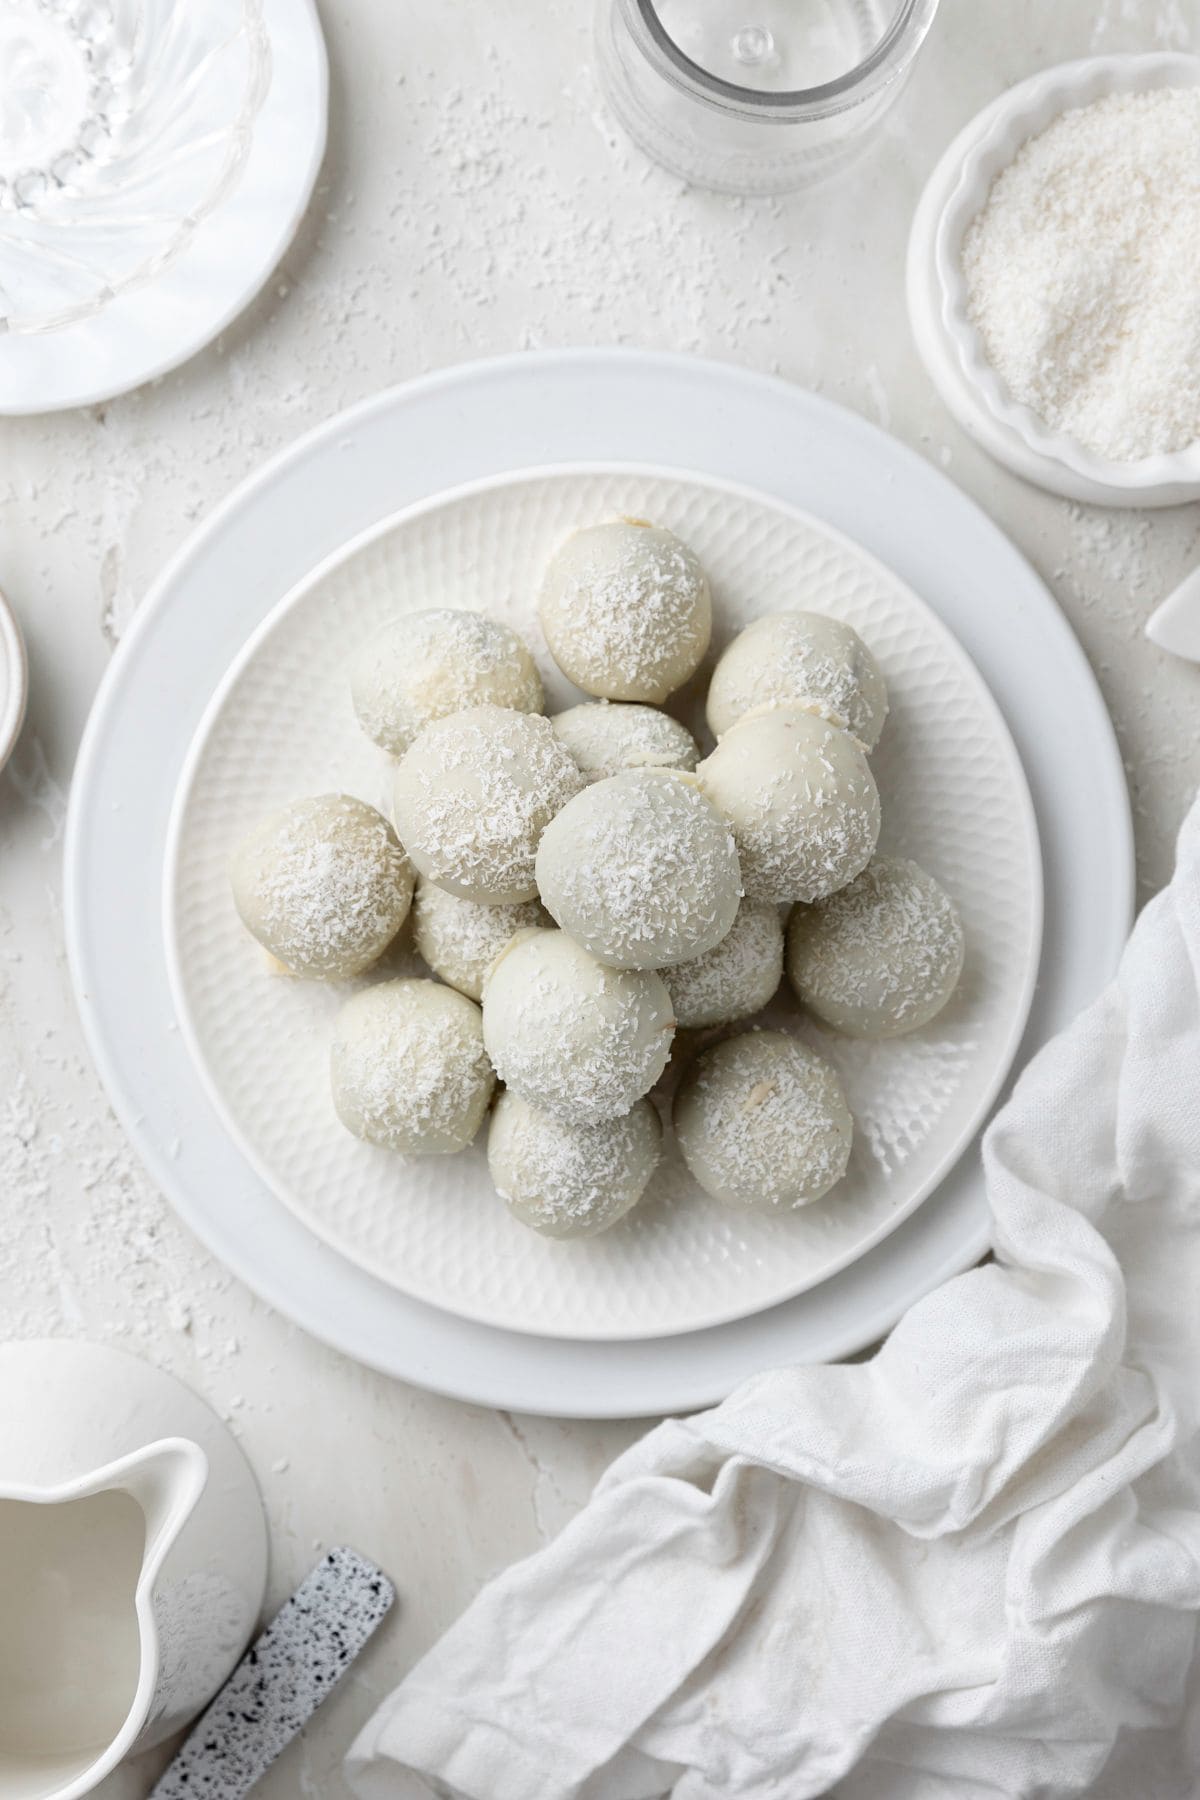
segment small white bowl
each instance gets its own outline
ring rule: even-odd
[[[1089,58],[1049,69],[1017,85],[981,111],[955,139],[934,170],[919,201],[909,241],[907,279],[910,320],[919,351],[945,403],[961,425],[996,459],[1037,485],[1068,498],[1113,506],[1165,506],[1200,498],[1200,443],[1176,453],[1119,462],[1097,455],[1069,437],[1052,432],[1029,408],[1013,400],[988,362],[979,333],[968,316],[961,250],[965,233],[985,201],[995,178],[1013,159],[1025,141],[1041,132],[1063,111],[1088,104],[1110,93],[1200,85],[1200,57],[1177,52]]]
[[[6,763],[18,738],[25,716],[28,691],[28,667],[24,643],[16,620],[4,597],[0,593],[0,769]]]

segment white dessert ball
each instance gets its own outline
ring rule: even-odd
[[[235,846],[229,870],[235,905],[249,932],[295,976],[341,980],[359,974],[379,958],[407,918],[413,893],[414,873],[391,825],[376,809],[351,796],[332,794],[295,801],[262,822]]]
[[[749,1017],[767,1005],[777,990],[783,971],[784,934],[777,908],[767,903],[742,901],[730,931],[713,949],[698,957],[663,970],[662,977],[670,995],[678,1028],[692,1030],[732,1023]]]
[[[412,909],[414,943],[419,954],[432,971],[452,987],[476,1001],[481,1001],[483,981],[488,968],[517,932],[548,924],[547,916],[536,900],[491,906],[458,897],[422,878],[418,881]]]
[[[688,730],[674,718],[652,706],[594,701],[579,704],[553,717],[550,723],[588,781],[598,781],[632,769],[653,767],[692,772],[699,759],[698,747]]]
[[[494,1089],[494,1074],[484,1049],[481,1010],[463,995],[429,980],[400,979],[368,987],[347,1002],[336,1019],[331,1055],[332,1092],[337,1115],[350,1132],[372,1144],[408,1154],[451,1154],[463,1149],[475,1138]]]
[[[777,1031],[752,1031],[724,1041],[701,1054],[685,1076],[674,1102],[674,1129],[686,1163],[700,1185],[717,1200],[734,1207],[797,1208],[821,1199],[844,1175],[852,1146],[853,1122],[838,1078],[831,1066],[798,1039]]]
[[[660,1155],[662,1131],[656,1110],[643,1098],[622,1116],[585,1124],[569,1123],[530,1104],[515,1093],[504,1091],[498,1099],[489,1128],[488,1159],[492,1181],[516,1220],[551,1238],[591,1238],[605,1231],[626,1215],[642,1197]]]
[[[615,968],[662,968],[710,950],[733,925],[742,890],[736,849],[729,828],[691,776],[651,768],[620,774],[586,788],[566,805],[543,834],[536,861],[537,884],[546,908],[559,925],[601,961]]]
[[[430,609],[403,615],[389,622],[363,645],[350,664],[350,687],[356,714],[366,734],[391,754],[402,755],[427,723],[486,702],[527,713],[540,713],[544,702],[542,684],[529,649],[508,626],[478,613],[446,609]]]
[[[787,933],[787,967],[790,983],[804,1006],[825,1024],[856,1038],[891,1038],[926,1025],[943,1009],[958,985],[964,961],[964,938],[959,916],[951,900],[935,879],[909,859],[878,855],[852,883],[820,904],[794,907]]]
[[[624,519],[579,530],[556,552],[545,573],[540,598],[540,618],[550,651],[563,674],[586,693],[614,700],[660,703],[694,673],[708,648],[711,631],[711,597],[707,577],[693,552],[669,531],[639,521]]]
[[[489,904],[515,903],[535,897],[534,859],[543,831],[560,808],[585,785],[581,773],[545,718],[485,704],[430,723],[396,766],[393,787],[394,818],[401,840],[418,872],[460,897]]]
[[[717,660],[707,696],[707,722],[718,738],[746,714],[767,706],[796,703],[852,733],[869,753],[877,744],[888,710],[887,686],[871,651],[852,627],[825,614],[790,612],[762,616],[737,636]]]
[[[571,1123],[589,1123],[625,1114],[662,1074],[670,1053],[674,1024],[668,992],[658,975],[649,971],[618,971],[602,964],[560,930],[534,930],[518,936],[492,965],[485,980],[483,1001],[484,1041],[496,1071],[507,1086],[532,1104]]]
[[[874,852],[880,828],[880,803],[876,785],[863,749],[850,734],[795,706],[782,706],[744,718],[727,733],[697,771],[704,790],[729,823],[736,843],[747,898],[773,902],[820,899],[844,886],[860,872]]]

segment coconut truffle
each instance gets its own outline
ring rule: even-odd
[[[694,553],[668,530],[625,518],[578,531],[555,553],[545,573],[540,598],[540,620],[551,654],[565,676],[588,694],[615,700],[660,703],[694,673],[708,648],[711,630],[711,597],[707,578]]]
[[[570,1124],[528,1103],[513,1092],[502,1092],[494,1110],[488,1136],[488,1162],[493,1183],[515,1219],[546,1236],[560,1239],[593,1237],[609,1229],[634,1207],[644,1192],[660,1154],[662,1132],[657,1113],[649,1101],[641,1098],[626,1115],[589,1124]]]
[[[742,901],[730,931],[710,952],[664,970],[662,977],[670,995],[677,1025],[681,1029],[707,1028],[743,1020],[765,1007],[777,990],[783,972],[783,930],[777,909],[770,904]]]
[[[540,713],[544,704],[541,680],[528,648],[510,628],[479,613],[434,608],[394,618],[365,642],[350,664],[351,697],[361,726],[370,738],[394,755],[401,755],[429,722],[486,702],[526,713]]]
[[[249,932],[295,976],[340,980],[357,975],[378,959],[404,923],[412,900],[414,873],[391,826],[377,810],[359,800],[339,793],[298,800],[261,822],[234,848],[229,871],[235,905]]]
[[[393,788],[394,815],[399,836],[418,872],[459,897],[487,904],[509,904],[531,899],[537,894],[533,863],[542,833],[559,809],[585,786],[583,777],[545,718],[485,704],[429,724],[396,766]]]
[[[729,822],[738,851],[746,897],[771,902],[821,899],[845,886],[862,870],[874,852],[880,827],[880,802],[875,782],[861,746],[850,734],[791,704],[746,717],[729,731],[696,772],[705,792]]]
[[[761,616],[732,641],[716,663],[707,697],[707,722],[718,738],[749,712],[768,706],[795,703],[852,733],[869,753],[876,746],[888,711],[886,683],[869,648],[850,626],[826,615],[802,611]]]
[[[402,979],[371,986],[350,999],[337,1016],[331,1054],[331,1082],[336,1113],[349,1131],[370,1143],[407,1154],[451,1154],[463,1149],[476,1136],[494,1088],[494,1075],[484,1049],[480,1008],[463,996],[430,980]]]
[[[856,1038],[892,1038],[926,1025],[943,1009],[957,987],[964,961],[964,936],[956,908],[938,882],[911,860],[878,855],[851,884],[820,904],[794,907],[787,933],[787,971],[792,986],[803,1005],[825,1024]]]
[[[475,1001],[481,1001],[483,980],[489,965],[519,931],[548,924],[547,916],[536,901],[490,906],[465,900],[422,878],[417,884],[412,911],[415,948],[431,970],[445,982]]]
[[[661,968],[709,951],[730,929],[739,905],[741,883],[737,853],[728,827],[692,777],[660,770],[630,771],[590,786],[565,806],[543,835],[536,862],[537,884],[547,910],[559,925],[601,961],[615,968]]]
[[[684,726],[671,716],[651,706],[593,701],[577,705],[551,718],[553,728],[589,782],[602,780],[627,770],[654,767],[693,772],[699,758],[698,745]]]
[[[484,1041],[496,1071],[508,1087],[535,1106],[571,1123],[590,1123],[626,1114],[661,1075],[669,1055],[675,1025],[668,994],[659,976],[649,971],[619,971],[602,965],[580,945],[558,930],[534,930],[518,936],[491,967],[483,987]]]
[[[796,1038],[777,1031],[753,1031],[721,1042],[701,1055],[687,1073],[675,1099],[673,1128],[691,1174],[709,1194],[728,1206],[771,1209],[798,1208],[820,1199],[846,1173],[854,1127],[838,1077],[830,1065]]]

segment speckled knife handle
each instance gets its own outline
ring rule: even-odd
[[[350,1548],[334,1548],[314,1568],[245,1655],[225,1685],[189,1735],[150,1796],[150,1800],[241,1800],[327,1697],[394,1604],[395,1590],[383,1572]]]

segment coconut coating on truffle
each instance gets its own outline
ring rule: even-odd
[[[823,1022],[848,1035],[867,1038],[893,1038],[929,1023],[949,1001],[960,979],[964,958],[964,934],[954,904],[935,879],[909,859],[878,855],[852,883],[822,903],[794,908],[788,926],[787,965],[789,980],[802,1004]]]

